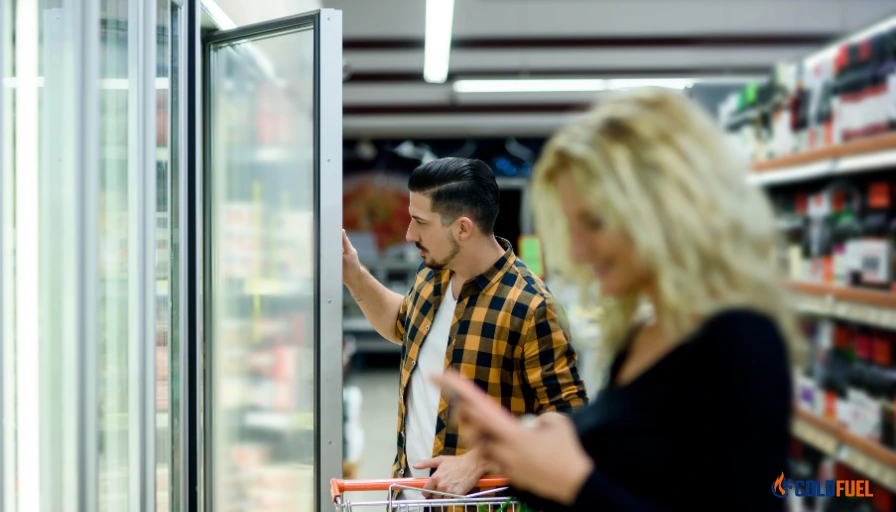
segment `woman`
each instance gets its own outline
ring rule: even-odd
[[[559,131],[546,146],[532,174],[537,226],[551,259],[568,262],[566,275],[584,284],[596,277],[601,291],[602,330],[613,361],[606,384],[594,401],[571,418],[550,414],[523,425],[490,401],[472,384],[451,373],[436,378],[455,401],[456,419],[469,425],[475,442],[535,510],[783,510],[783,502],[771,487],[786,468],[792,393],[787,343],[798,336],[776,273],[773,216],[762,192],[745,183],[746,170],[709,116],[678,92],[646,89],[625,93],[601,103],[592,112]]]

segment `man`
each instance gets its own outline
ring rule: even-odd
[[[480,477],[492,470],[463,441],[463,432],[448,422],[448,403],[427,377],[450,366],[470,379],[517,416],[551,410],[567,412],[586,403],[585,389],[576,369],[576,355],[570,345],[566,315],[540,279],[515,257],[508,241],[494,237],[493,230],[499,207],[498,185],[490,168],[480,160],[445,158],[419,166],[409,177],[411,222],[405,238],[419,248],[424,261],[406,298],[389,290],[359,265],[357,253],[343,232],[343,280],[372,326],[387,340],[402,345],[397,454],[393,467],[393,477],[431,477],[427,489],[458,494],[470,492]],[[404,499],[439,497],[428,493],[404,491]]]

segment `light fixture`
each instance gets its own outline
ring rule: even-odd
[[[279,87],[283,87],[285,83],[284,79],[279,78],[269,58],[253,44],[249,42],[245,42],[240,45],[243,50],[256,62],[261,71],[270,82]],[[201,0],[201,6],[206,15],[222,30],[228,30],[236,28],[237,26],[221,7],[213,0]]]
[[[695,79],[662,78],[650,79],[632,78],[634,79],[527,79],[505,80],[458,80],[453,85],[454,91],[458,93],[519,93],[542,92],[592,92],[651,86],[681,89],[691,86],[695,83]]]
[[[544,92],[583,92],[604,90],[606,81],[601,79],[504,79],[502,80],[459,80],[453,83],[454,92],[467,93]]]
[[[606,81],[607,85],[606,90],[616,90],[643,87],[658,87],[674,89],[685,89],[694,85],[698,80],[690,78],[648,78],[642,79],[611,79]]]
[[[201,0],[201,7],[216,25],[222,30],[229,30],[237,27],[237,26],[214,0]]]
[[[454,6],[454,0],[426,0],[425,27],[424,70],[424,80],[430,83],[444,83],[447,79],[451,46]]]
[[[728,84],[740,84],[748,82],[752,77],[710,77],[706,78],[632,78],[610,79],[541,79],[459,80],[453,83],[453,90],[458,93],[531,93],[554,92],[594,92],[644,87],[659,87],[675,89],[685,89],[699,83]]]

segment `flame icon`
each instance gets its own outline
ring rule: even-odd
[[[775,496],[781,498],[785,497],[787,492],[782,484],[784,480],[784,473],[782,472],[780,476],[776,479],[772,487],[772,491]]]

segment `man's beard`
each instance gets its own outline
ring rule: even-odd
[[[451,252],[447,257],[439,261],[432,260],[424,256],[424,265],[433,270],[442,270],[455,258],[460,251],[461,247],[457,241],[449,237],[448,240],[451,245]],[[416,243],[417,248],[421,250],[428,251],[418,243]]]

